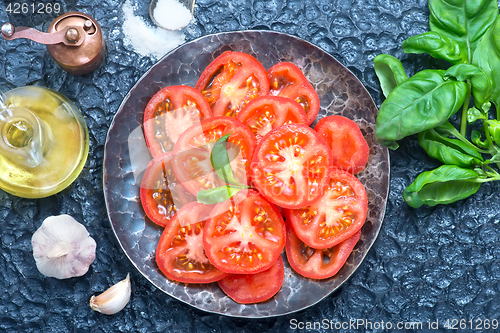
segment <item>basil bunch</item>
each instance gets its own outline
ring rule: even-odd
[[[434,170],[423,172],[404,192],[403,197],[409,205],[416,208],[425,204],[429,206],[451,203],[465,198],[477,192],[481,183],[500,179],[500,83],[500,26],[499,5],[497,0],[429,0],[430,17],[429,21],[430,31],[407,39],[401,45],[405,53],[427,53],[437,59],[445,60],[452,65],[446,69],[426,69],[408,78],[401,62],[393,56],[382,54],[374,58],[374,68],[386,98],[380,108],[375,127],[375,132],[378,142],[392,149],[398,149],[398,140],[411,135],[418,134],[419,143],[430,157],[440,160],[444,165]],[[461,109],[460,129],[456,128],[447,120]],[[477,121],[482,122],[482,131],[468,131],[468,125]]]

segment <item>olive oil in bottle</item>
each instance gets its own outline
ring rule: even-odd
[[[0,110],[0,188],[9,193],[26,198],[39,198],[49,196],[59,192],[71,184],[80,173],[86,161],[89,148],[88,130],[81,114],[75,105],[64,96],[47,88],[37,87],[22,87],[9,91],[5,94],[4,111]]]

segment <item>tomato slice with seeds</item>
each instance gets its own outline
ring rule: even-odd
[[[319,199],[328,183],[330,170],[331,153],[327,145],[314,130],[305,125],[297,124],[289,124],[277,128],[271,131],[264,137],[256,148],[253,158],[251,171],[253,184],[269,201],[281,207],[292,209],[307,206]]]
[[[299,274],[305,277],[313,279],[326,279],[335,275],[342,268],[359,239],[362,231],[359,231],[336,246],[325,249],[315,249],[308,246],[297,237],[291,228],[287,228],[286,252],[288,261],[291,267]]]
[[[288,62],[280,62],[271,67],[268,71],[268,75],[270,84],[270,95],[286,97],[295,100],[303,107],[308,118],[308,125],[310,125],[315,119],[319,111],[320,105],[319,97],[316,91],[300,69],[295,64]]]
[[[286,220],[292,227],[295,233],[299,239],[309,246],[316,249],[325,249],[339,244],[359,231],[365,222],[368,208],[367,194],[364,186],[354,175],[342,170],[333,170],[331,176],[329,184],[321,198],[307,207],[285,211]]]
[[[223,115],[227,116],[236,117],[239,111],[251,100],[259,96],[264,96],[269,94],[269,83],[267,77],[267,72],[261,63],[251,55],[239,52],[226,51],[211,62],[205,69],[200,76],[195,88],[199,90],[205,98],[212,109],[215,116],[219,116]]]
[[[177,211],[181,207],[197,199],[180,185],[172,170],[171,162],[172,158],[172,151],[158,156],[148,164],[141,182],[140,195],[142,205],[145,212],[149,219],[160,226],[164,227]]]
[[[177,140],[181,133],[195,123],[213,116],[210,107],[198,90],[188,86],[170,86],[162,89],[151,98],[145,110],[144,119],[144,129],[147,146],[148,146],[153,157],[166,152],[172,151]]]
[[[285,240],[285,225],[282,217],[275,206],[267,201],[256,190],[242,190],[228,200],[217,204],[211,214],[213,217],[206,223],[204,233],[204,243],[207,256],[216,268],[229,273],[242,274],[255,274],[269,269],[276,261],[284,248]]]
[[[228,274],[219,270],[212,265],[205,254],[203,243],[203,233],[205,222],[208,218],[213,206],[206,205],[193,202],[180,209],[168,223],[162,234],[156,250],[156,261],[160,269],[167,278],[177,281],[187,283],[208,283],[218,281]]]
[[[296,102],[288,98],[275,96],[263,96],[255,99],[248,103],[248,105],[244,107],[238,115],[237,119],[250,128],[256,139],[257,143],[260,142],[261,138],[273,129],[286,124],[297,123],[307,125],[307,117],[302,107]]]
[[[235,118],[222,116],[210,118],[194,125],[185,131],[179,138],[174,149],[174,153],[172,161],[172,166],[175,174],[183,186],[191,193],[196,195],[198,191],[210,189],[226,185],[217,175],[214,170],[210,158],[211,150],[215,143],[222,137],[230,133],[227,149],[231,167],[236,178],[241,184],[248,184],[250,180],[249,168],[251,159],[254,151],[255,140],[249,129]]]
[[[263,302],[269,299],[279,291],[284,281],[284,267],[283,260],[280,256],[277,261],[268,269],[260,273],[252,274],[230,274],[217,282],[222,290],[232,299],[236,302],[242,304],[247,304]]]
[[[358,125],[353,121],[345,117],[337,115],[333,115],[322,118],[314,128],[327,143],[332,151],[332,163],[334,167],[356,174],[363,170],[367,163],[369,155],[369,147]]]

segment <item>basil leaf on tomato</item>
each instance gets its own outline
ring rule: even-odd
[[[211,152],[210,159],[213,167],[218,176],[225,182],[229,184],[238,185],[243,185],[236,178],[231,168],[229,159],[227,145],[228,147],[228,139],[231,134],[227,134],[217,140]],[[235,147],[239,147],[236,144]]]

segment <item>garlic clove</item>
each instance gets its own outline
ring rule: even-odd
[[[104,314],[111,315],[116,313],[122,310],[128,303],[130,299],[131,293],[131,285],[129,275],[128,273],[126,279],[123,280],[114,285],[101,294],[97,296],[92,296],[90,300],[90,306],[93,310]]]
[[[96,246],[96,242],[89,234],[86,228],[72,217],[68,215],[60,215],[46,218],[39,229],[33,234],[32,239],[33,254],[38,270],[46,276],[62,279],[73,277],[82,276],[88,271],[89,267],[95,259]]]

